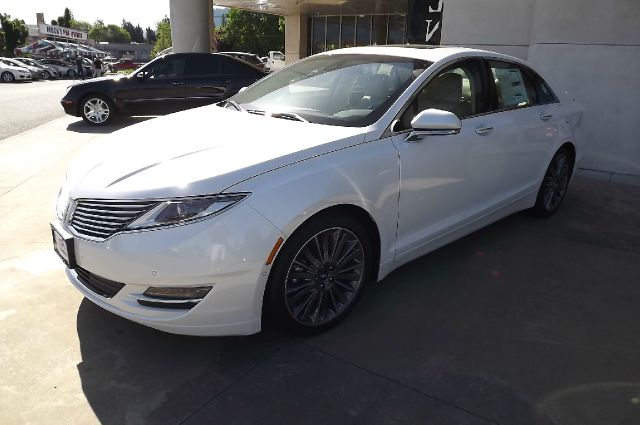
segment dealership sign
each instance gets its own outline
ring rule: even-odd
[[[408,0],[407,35],[407,41],[410,43],[439,45],[441,39],[443,8],[443,0]]]
[[[77,40],[87,40],[88,36],[87,32],[77,30],[59,26],[54,25],[40,24],[39,27],[39,32],[44,35],[58,37]]]

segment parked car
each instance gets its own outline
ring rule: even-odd
[[[265,63],[261,60],[259,56],[255,54],[240,52],[220,52],[221,54],[239,59],[249,63],[261,69],[265,70]]]
[[[6,62],[0,58],[0,78],[2,82],[9,83],[16,81],[31,81],[32,79],[30,71],[22,66],[17,66],[10,63],[12,62]]]
[[[305,333],[321,332],[338,323],[355,305],[366,283],[379,281],[399,266],[517,211],[529,209],[538,216],[547,217],[559,209],[582,150],[578,135],[583,107],[570,99],[559,99],[544,79],[522,60],[501,54],[464,48],[360,47],[317,54],[275,73],[218,105],[171,115],[123,129],[78,159],[70,169],[58,197],[57,218],[52,224],[55,248],[65,263],[68,278],[89,300],[117,315],[168,332],[199,335],[251,334],[260,331],[263,311],[291,329]]]
[[[265,72],[246,63],[223,55],[202,53],[187,53],[161,56],[128,76],[115,79],[109,78],[85,82],[71,86],[61,102],[66,113],[76,116],[80,116],[91,125],[107,125],[116,113],[128,115],[152,115],[165,112],[170,112],[204,105],[220,101],[238,92],[241,88],[249,85],[264,76]]]
[[[102,59],[103,65],[103,72],[109,71],[110,72],[115,72],[115,68],[113,68],[113,65],[118,62],[118,59],[111,57],[106,57]]]
[[[114,71],[130,69],[135,69],[139,67],[141,65],[138,63],[133,61],[133,59],[121,59],[114,63],[113,63],[111,67]]]
[[[46,59],[41,59],[37,62],[44,66],[48,66],[53,68],[60,72],[61,76],[65,76],[69,78],[75,77],[76,73],[76,67],[69,62],[58,59],[48,58],[44,58]]]
[[[26,68],[31,74],[31,78],[34,80],[38,80],[43,78],[43,69],[39,68],[23,63],[19,61],[14,58],[9,58],[3,57],[5,58],[0,58],[2,61],[9,65],[13,65],[13,66]]]
[[[267,57],[265,68],[269,71],[275,71],[280,69],[285,66],[285,55],[278,51],[269,51]]]
[[[42,72],[42,79],[48,80],[54,78],[60,78],[61,74],[53,68],[45,65],[40,64],[34,60],[29,58],[15,58],[15,60],[20,62],[20,63],[40,69]]]

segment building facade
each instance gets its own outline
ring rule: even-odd
[[[404,43],[417,40],[414,36],[416,22],[408,17],[417,8],[429,12],[422,25],[422,34],[439,44],[474,47],[505,53],[527,60],[546,77],[557,91],[566,91],[587,108],[582,122],[584,154],[580,165],[581,173],[620,182],[640,184],[640,104],[635,99],[640,92],[640,79],[635,75],[640,66],[640,0],[617,0],[613,2],[598,0],[386,0],[325,0],[321,1],[283,0],[214,0],[217,5],[285,16],[285,54],[288,63],[306,56],[331,49],[356,45]],[[170,0],[174,51],[205,51],[210,50],[208,32],[211,27],[213,4],[212,0]]]

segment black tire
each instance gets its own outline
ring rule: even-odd
[[[76,77],[75,76],[75,71],[71,69],[70,68],[67,72],[67,77],[72,78]]]
[[[51,75],[48,70],[47,72],[46,69],[43,73],[43,79],[45,80],[49,80],[51,77]]]
[[[360,222],[349,216],[323,215],[304,223],[288,240],[279,253],[271,271],[265,294],[264,305],[266,317],[275,321],[289,330],[301,334],[313,334],[323,332],[336,325],[347,316],[358,300],[366,283],[373,278],[374,262],[374,255],[371,238],[366,229]],[[314,255],[316,261],[312,262]]]
[[[80,114],[83,120],[90,125],[95,126],[103,126],[108,124],[113,120],[113,116],[117,113],[115,107],[112,101],[105,96],[97,94],[93,94],[84,97],[80,103]]]
[[[2,73],[0,77],[1,78],[3,82],[10,83],[14,82],[15,81],[15,77],[12,73],[7,71],[7,72]]]
[[[553,157],[548,167],[538,192],[535,206],[529,211],[534,215],[540,217],[549,217],[557,211],[566,195],[573,168],[573,157],[567,148],[561,148]]]

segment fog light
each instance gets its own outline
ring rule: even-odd
[[[199,300],[205,297],[211,289],[211,286],[204,286],[200,287],[149,287],[144,293],[145,296],[151,298],[174,300]]]

